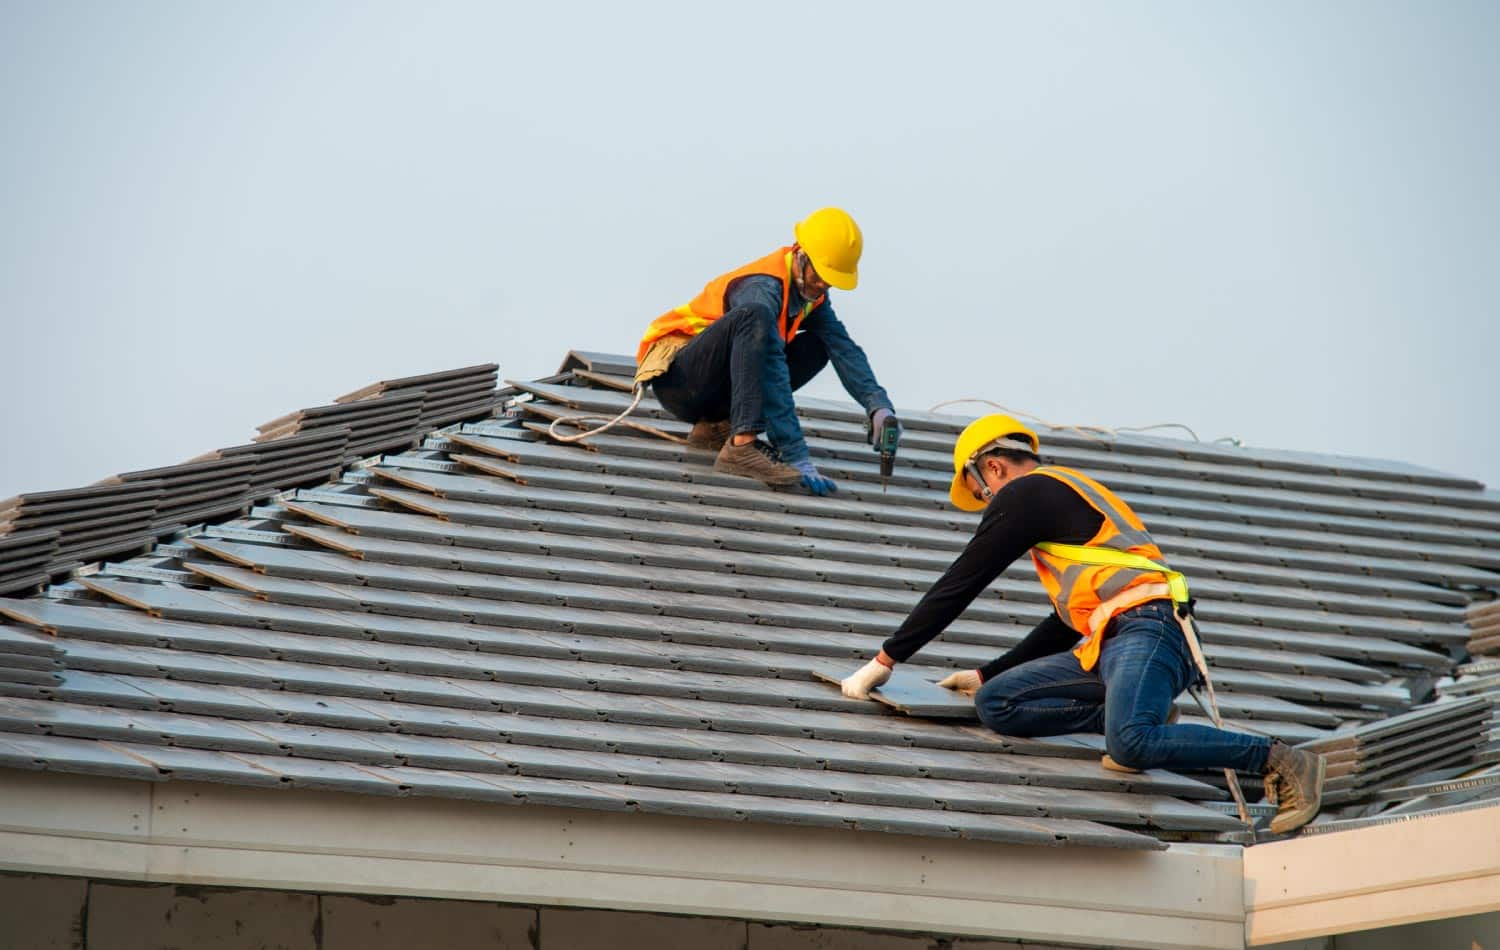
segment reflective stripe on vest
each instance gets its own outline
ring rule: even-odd
[[[726,313],[726,296],[731,284],[740,278],[750,276],[767,276],[777,279],[781,286],[781,299],[778,326],[782,341],[791,343],[807,315],[826,299],[826,294],[813,301],[805,303],[792,320],[788,310],[792,283],[793,247],[785,247],[714,279],[689,303],[675,308],[659,317],[649,325],[638,348],[637,363],[642,360],[653,342],[673,333],[695,336]]]
[[[1101,529],[1084,545],[1037,544],[1031,553],[1040,579],[1060,618],[1084,639],[1074,651],[1086,671],[1096,665],[1104,627],[1119,612],[1160,597],[1164,586],[1172,588],[1171,573],[1161,562],[1163,557],[1144,525],[1128,506],[1100,483],[1074,470],[1046,465],[1032,472],[1056,479],[1074,490],[1103,517]],[[1087,560],[1075,555],[1082,549],[1098,552]]]

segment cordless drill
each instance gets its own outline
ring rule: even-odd
[[[900,432],[898,420],[894,415],[888,415],[883,419],[879,432],[875,433],[875,446],[880,455],[880,471],[883,493],[887,490],[888,479],[892,476]]]

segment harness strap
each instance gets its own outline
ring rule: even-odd
[[[1207,699],[1206,706],[1199,700],[1216,728],[1224,729],[1223,720],[1218,708],[1215,692],[1192,614],[1192,601],[1184,575],[1141,555],[1103,547],[1043,542],[1034,545],[1037,549],[1059,558],[1093,566],[1108,566],[1161,574],[1167,579],[1167,591],[1174,604],[1174,614],[1188,644],[1193,661],[1201,677]],[[1242,821],[1254,827],[1235,770],[1225,767],[1224,774]]]

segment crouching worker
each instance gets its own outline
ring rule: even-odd
[[[1170,572],[1144,524],[1125,503],[1099,482],[1072,469],[1040,465],[1036,433],[1009,416],[989,415],[967,426],[956,442],[950,499],[958,509],[984,512],[972,540],[870,662],[842,682],[844,695],[860,699],[888,678],[895,662],[905,661],[939,634],[1008,566],[1028,550],[1055,610],[1017,646],[980,669],[952,674],[938,685],[973,693],[979,719],[995,732],[1029,738],[1087,731],[1105,734],[1104,766],[1121,770],[1226,768],[1264,775],[1268,797],[1279,806],[1270,830],[1281,834],[1302,826],[1318,813],[1325,768],[1322,757],[1270,739],[1199,725],[1174,723],[1173,700],[1196,680],[1197,672],[1185,626],[1179,624],[1167,574],[1102,562],[1144,558]]]
[[[893,405],[875,378],[864,352],[851,338],[829,303],[828,289],[854,290],[862,247],[862,234],[849,214],[833,207],[817,210],[794,227],[795,243],[714,279],[690,302],[652,321],[639,345],[637,383],[650,380],[658,401],[677,418],[694,424],[688,440],[692,446],[718,451],[714,469],[776,485],[801,483],[818,496],[832,493],[837,487],[814,466],[797,419],[792,394],[831,362],[846,390],[866,411],[870,432],[878,434]]]

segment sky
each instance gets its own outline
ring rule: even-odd
[[[259,423],[385,378],[495,361],[506,379],[550,374],[570,348],[632,354],[646,324],[721,274],[791,241],[792,223],[820,205],[848,208],[866,234],[860,286],[833,303],[899,408],[974,396],[1060,423],[1131,427],[1170,422],[1248,445],[1401,459],[1500,485],[1497,300],[1500,296],[1500,5],[1489,2],[1120,2],[488,3],[0,2],[0,496],[73,487],[248,441]],[[843,396],[831,370],[805,392]]]

